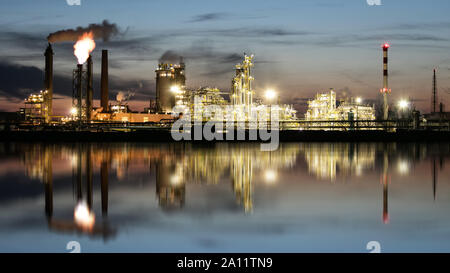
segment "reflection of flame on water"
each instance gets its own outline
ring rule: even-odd
[[[95,49],[96,45],[94,40],[93,39],[93,34],[94,33],[90,32],[88,33],[84,33],[77,42],[74,46],[74,54],[77,58],[79,64],[84,64],[87,60],[88,59],[91,52]]]
[[[95,216],[93,212],[91,212],[87,205],[88,204],[84,201],[80,201],[77,205],[75,209],[74,214],[75,223],[83,229],[88,230],[92,230],[94,226],[95,222]]]

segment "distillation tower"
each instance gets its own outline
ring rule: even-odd
[[[235,66],[236,72],[235,76],[232,81],[231,94],[232,105],[244,105],[249,113],[253,102],[253,98],[254,92],[252,88],[252,83],[254,79],[251,75],[251,70],[253,66],[253,61],[254,55],[249,56],[244,53],[244,60],[242,63]]]

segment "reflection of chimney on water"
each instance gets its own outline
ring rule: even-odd
[[[89,57],[87,61],[87,65],[86,94],[86,120],[90,122],[91,118],[93,107],[93,66],[92,57],[90,54]]]
[[[102,209],[102,215],[106,217],[108,210],[108,164],[106,161],[102,161],[101,166],[100,174],[101,178],[101,191]]]
[[[383,215],[382,219],[384,224],[388,224],[390,220],[389,218],[388,207],[388,185],[390,181],[388,170],[388,155],[386,149],[384,153],[383,166],[383,173],[381,179],[382,179],[383,189]]]
[[[53,156],[52,149],[48,148],[44,150],[44,161],[45,165],[44,169],[44,181],[43,181],[45,189],[45,212],[48,220],[52,217],[53,213],[53,185],[52,164],[52,160]]]
[[[102,235],[105,239],[110,236],[116,234],[105,222],[101,225],[95,225],[95,217],[93,213],[93,166],[91,145],[87,146],[79,144],[74,153],[77,157],[77,163],[73,170],[73,177],[76,183],[74,190],[76,194],[76,205],[74,209],[74,218],[72,221],[64,220],[57,220],[53,219],[53,186],[51,173],[47,174],[44,179],[45,191],[45,210],[48,222],[49,228],[61,231],[72,231],[77,230],[85,233]],[[102,214],[107,216],[108,206],[108,164],[105,160],[101,166],[101,191]],[[83,181],[86,180],[86,202],[83,197]]]
[[[93,184],[92,186],[93,181],[92,164],[91,147],[88,146],[87,148],[86,157],[86,162],[85,160],[86,168],[86,172],[87,192],[87,202],[89,210],[93,209],[92,208],[93,202]]]

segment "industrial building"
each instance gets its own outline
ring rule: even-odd
[[[100,104],[96,108],[93,104],[94,91],[93,74],[93,53],[96,44],[87,33],[76,43],[86,42],[89,47],[80,53],[74,52],[78,59],[73,75],[72,108],[69,115],[63,118],[56,117],[53,112],[53,64],[54,52],[50,42],[45,51],[45,70],[43,89],[37,93],[30,94],[24,102],[25,106],[19,112],[26,125],[54,125],[69,124],[71,128],[99,128],[107,123],[128,127],[128,123],[150,123],[140,124],[140,128],[155,126],[166,127],[179,118],[189,117],[193,121],[208,121],[223,122],[232,121],[249,127],[255,111],[268,117],[272,114],[277,113],[281,130],[370,130],[379,129],[393,131],[400,129],[436,129],[441,130],[449,127],[448,116],[443,110],[437,111],[436,69],[433,70],[433,85],[432,112],[428,115],[422,115],[410,106],[407,100],[403,100],[396,106],[389,105],[388,98],[391,92],[388,82],[388,51],[391,46],[387,43],[382,44],[383,58],[383,86],[380,90],[383,97],[383,104],[377,110],[382,112],[376,121],[375,106],[366,104],[359,98],[353,98],[338,100],[335,92],[331,90],[327,93],[318,93],[314,99],[308,101],[308,107],[303,120],[297,117],[297,112],[292,105],[280,104],[280,97],[273,90],[262,99],[262,90],[255,90],[254,85],[255,79],[252,74],[254,66],[254,56],[245,54],[241,63],[235,65],[229,90],[221,90],[215,87],[190,88],[186,86],[185,63],[181,57],[178,64],[161,62],[157,66],[155,71],[156,81],[156,98],[142,111],[131,110],[127,102],[118,99],[110,103],[109,96],[108,51],[102,50],[101,61]],[[220,119],[205,110],[209,106],[219,107],[221,114]],[[15,120],[9,123],[21,123]],[[181,117],[174,115],[181,112]],[[175,106],[177,113],[173,113]]]
[[[269,105],[262,104],[260,100],[255,99],[255,91],[252,85],[254,78],[251,73],[251,69],[253,66],[253,55],[248,56],[244,54],[244,58],[243,62],[235,66],[235,74],[231,81],[232,82],[230,92],[222,91],[214,87],[201,87],[197,89],[189,89],[185,87],[184,62],[178,65],[166,64],[160,64],[156,71],[157,75],[156,89],[157,91],[157,104],[162,113],[170,112],[175,105],[182,113],[190,113],[193,120],[198,121],[207,121],[213,119],[214,116],[203,115],[203,109],[207,106],[212,106],[219,107],[223,115],[223,120],[214,120],[217,121],[227,121],[227,117],[237,121],[247,121],[251,119],[252,111],[261,111],[265,108],[267,112],[278,109],[280,120],[287,121],[297,121],[296,112],[292,105],[278,105],[278,108],[273,108]]]
[[[185,65],[182,59],[181,59],[179,64],[174,64],[160,63],[156,71],[156,92],[157,108],[157,112],[164,113],[171,113],[173,108],[176,103],[176,96],[175,92],[179,89],[185,88],[185,83],[186,79],[185,74]]]
[[[318,122],[345,121],[354,121],[360,123],[359,125],[365,127],[370,127],[370,124],[374,122],[376,118],[375,115],[375,106],[365,105],[360,98],[352,98],[345,100],[337,101],[336,94],[332,89],[327,93],[316,94],[315,99],[308,101],[308,108],[305,117],[306,121],[312,122],[310,127],[314,127],[314,121]]]

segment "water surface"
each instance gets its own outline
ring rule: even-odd
[[[0,143],[0,252],[68,252],[65,245],[70,241],[80,241],[82,252],[368,252],[365,247],[369,241],[379,241],[383,252],[450,252],[450,196],[449,169],[450,143],[437,144],[329,143],[285,143],[275,152],[262,152],[259,144],[244,143],[200,145],[178,143],[162,144],[126,143],[36,144],[14,143]]]

